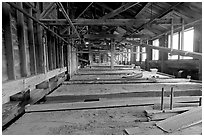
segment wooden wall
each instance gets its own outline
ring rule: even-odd
[[[46,81],[53,81],[50,79],[55,78],[60,79],[60,77],[64,77],[67,70],[65,57],[66,52],[63,47],[67,45],[62,42],[63,41],[50,33],[52,32],[47,32],[45,29],[22,13],[17,10],[8,4],[4,2],[2,4],[2,62],[2,102],[5,103],[9,101],[9,97],[19,92],[29,89],[31,89],[31,92],[35,92],[36,86]],[[45,9],[48,4],[43,5],[39,3],[21,3],[17,2],[19,3],[14,3],[23,9],[28,13],[37,19],[44,8]],[[70,57],[72,61],[68,69],[72,69],[71,73],[76,72],[77,66],[77,61],[76,52],[73,52]],[[59,31],[55,28],[50,28],[56,32]],[[58,84],[53,85],[59,85],[59,81]]]

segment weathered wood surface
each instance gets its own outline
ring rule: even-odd
[[[196,123],[198,123],[202,121],[202,107],[199,107],[195,108],[183,113],[169,118],[165,120],[161,121],[156,124],[157,126],[158,127],[165,131],[166,132],[173,132],[180,129],[187,127]]]
[[[158,97],[153,97],[149,98],[140,98],[117,100],[106,101],[90,102],[85,102],[67,103],[62,103],[46,104],[34,105],[26,106],[25,112],[38,112],[53,111],[72,110],[90,109],[105,108],[123,107],[138,106],[144,106],[153,105],[159,103],[160,101]],[[180,101],[188,102],[189,101],[194,101],[199,99],[199,97],[175,97],[174,100],[174,104],[181,104]],[[164,100],[165,100],[164,103],[169,103],[168,97],[165,97]]]
[[[155,126],[151,126],[150,124],[150,126],[142,127],[136,127],[126,128],[125,131],[127,134],[132,135],[202,135],[202,123],[198,124],[197,124],[193,126],[180,130],[176,131],[172,133],[167,133],[162,131],[162,130]]]
[[[145,112],[147,115],[148,116],[149,116],[160,113],[178,113],[187,111],[193,108],[194,107],[181,107],[179,108],[175,108],[172,110],[145,110]]]
[[[143,92],[147,91],[147,94],[151,94],[152,91],[152,97],[153,95],[153,91],[157,91],[157,96],[160,96],[160,93],[158,93],[163,87],[165,91],[165,94],[167,94],[166,91],[170,91],[170,88],[173,87],[175,92],[175,95],[176,97],[180,90],[181,92],[186,90],[186,92],[192,90],[200,90],[202,89],[202,85],[199,83],[192,83],[188,82],[190,83],[157,83],[156,87],[155,84],[156,83],[134,84],[113,84],[115,85],[107,84],[81,84],[67,85],[63,85],[58,88],[53,92],[46,97],[50,98],[48,97],[63,96],[67,96],[86,95],[91,95],[110,94],[124,93],[139,92]],[[200,91],[199,91],[194,94],[195,95],[202,92]]]
[[[17,116],[21,114],[22,112],[23,114],[24,109],[21,108],[21,101],[15,101],[13,102],[9,102],[2,105],[2,127],[3,127],[13,119]]]

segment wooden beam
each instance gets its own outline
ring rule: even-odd
[[[147,22],[148,21],[150,21],[150,19],[73,19],[71,20],[74,26],[75,25],[83,26],[92,25],[98,25],[115,26],[120,26],[135,25]],[[66,19],[40,19],[40,21],[47,24],[48,25],[65,25],[65,26],[69,25],[69,24]],[[171,20],[169,19],[156,19],[150,24],[157,24],[155,25],[162,24],[171,24]],[[175,21],[174,19],[174,24],[178,25],[181,24],[181,20],[180,19],[176,19]]]
[[[134,30],[129,36],[133,35],[134,33],[140,31],[146,27],[157,19],[162,17],[171,11],[172,11],[172,9],[179,5],[180,3],[181,5],[181,2],[177,2],[179,3],[174,4],[167,9],[162,12],[162,13],[155,16],[153,17],[155,18],[153,18],[149,21],[146,23],[145,23],[139,27]],[[123,38],[119,43],[124,40]]]
[[[26,51],[27,53],[26,49],[25,40],[24,34],[25,36],[24,29],[25,31],[24,24],[25,26],[24,22],[24,18],[23,13],[22,13],[18,11],[17,14],[17,24],[18,32],[19,48],[20,54],[21,66],[20,64],[21,70],[21,76],[23,77],[27,77],[28,75],[28,67],[26,53],[27,55]],[[22,2],[18,2],[17,5],[21,8],[23,8],[23,4]]]
[[[20,79],[13,81],[9,81],[5,83],[2,84],[2,102],[3,104],[7,102],[9,102],[9,98],[10,96],[15,94],[28,88],[32,90],[33,89],[35,89],[35,87],[38,83],[39,84],[44,81],[48,80],[53,77],[66,71],[66,68],[58,68],[60,69],[56,69],[48,72],[44,74],[35,75],[35,76],[23,78],[24,79]]]
[[[111,69],[114,69],[115,57],[115,43],[112,39],[111,44]]]
[[[53,2],[52,1],[40,15],[39,18],[43,18],[47,16],[49,11],[50,11],[54,8],[52,7],[56,4]]]
[[[170,53],[174,55],[175,53],[175,55],[188,56],[199,59],[203,58],[202,57],[202,53],[192,52],[185,51],[181,50],[172,49],[168,48],[155,46],[146,44],[141,44],[141,46],[138,42],[132,41],[127,41],[130,42],[135,45],[146,47],[150,48],[151,49],[156,49],[161,51]]]
[[[102,19],[112,18],[113,17],[119,14],[120,13],[125,11],[134,6],[138,4],[140,2],[129,2],[116,9],[102,17]]]
[[[202,19],[197,19],[199,20],[196,20],[187,24],[184,25],[184,28],[188,28],[192,26],[201,22],[202,22]],[[167,31],[163,33],[151,38],[151,40],[158,38],[166,34],[170,34],[171,30],[169,31]],[[176,32],[177,31],[181,31],[182,29],[181,25],[180,27],[175,28],[174,31]]]
[[[175,132],[175,131],[183,128],[188,127],[191,125],[201,122],[202,122],[202,107],[196,107],[198,108],[194,108],[188,111],[178,115],[168,118],[165,120],[161,121],[157,123],[156,122],[156,126],[160,128],[166,132]]]
[[[103,39],[107,38],[116,39],[121,37],[121,35],[113,34],[100,34],[94,35],[90,34],[86,34],[85,33],[84,38],[89,39]]]
[[[30,60],[31,70],[31,74],[35,74],[37,73],[36,58],[35,46],[34,37],[33,22],[29,17],[28,20],[28,40],[29,46]],[[29,13],[32,17],[33,16],[32,12],[32,8],[29,8]]]
[[[70,42],[67,41],[59,35],[51,30],[37,19],[31,16],[24,10],[22,8],[11,2],[7,2],[8,4],[16,9],[21,12],[29,18],[31,18],[31,19],[39,24],[47,30],[52,33],[56,36],[63,40],[64,42],[68,44]]]
[[[62,12],[66,19],[68,21],[74,32],[75,33],[76,33],[78,38],[81,39],[79,34],[73,24],[71,20],[67,14],[61,2],[58,2],[57,5],[61,8]]]
[[[4,20],[2,21],[2,25],[5,35],[5,49],[6,53],[7,67],[7,71],[8,79],[13,80],[11,79],[15,79],[16,76],[15,75],[14,57],[14,52],[12,40],[12,29],[10,17],[10,6],[7,4],[3,2],[2,5],[2,16]]]
[[[73,110],[92,109],[109,108],[122,107],[141,106],[145,106],[152,105],[160,103],[160,99],[157,97],[153,97],[151,98],[138,98],[132,99],[114,100],[108,101],[90,102],[86,102],[68,103],[62,103],[44,104],[36,105],[26,106],[25,111],[26,113],[35,112],[41,112],[65,110]],[[185,100],[187,101],[197,99],[200,97],[175,97],[175,101],[179,102],[180,101]],[[168,100],[166,96],[164,99],[164,100]],[[166,104],[170,102],[165,101],[165,105]],[[181,104],[180,102],[179,104]]]
[[[146,12],[146,10],[151,4],[152,3],[148,2],[136,13],[135,18],[139,17],[145,10]]]
[[[92,1],[82,12],[83,13],[79,14],[80,15],[76,18],[79,19],[77,18],[81,17],[81,15],[83,15],[86,11],[93,3]]]

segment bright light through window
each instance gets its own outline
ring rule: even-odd
[[[153,49],[152,52],[152,60],[158,60],[159,58],[159,50],[157,50]],[[153,41],[153,46],[159,46],[159,39],[157,39]]]
[[[193,47],[194,33],[194,29],[192,28],[189,29],[184,32],[184,49],[182,50],[186,51],[190,51],[193,52]],[[182,58],[185,59],[192,59],[192,57],[183,56]]]

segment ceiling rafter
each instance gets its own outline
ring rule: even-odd
[[[53,2],[51,3],[50,3],[44,11],[40,14],[39,18],[44,18],[53,11],[55,7],[55,3]]]
[[[103,16],[102,19],[106,19],[111,18],[119,14],[120,13],[125,11],[134,6],[138,4],[139,2],[134,3],[136,2],[129,2],[125,4],[118,8]]]

